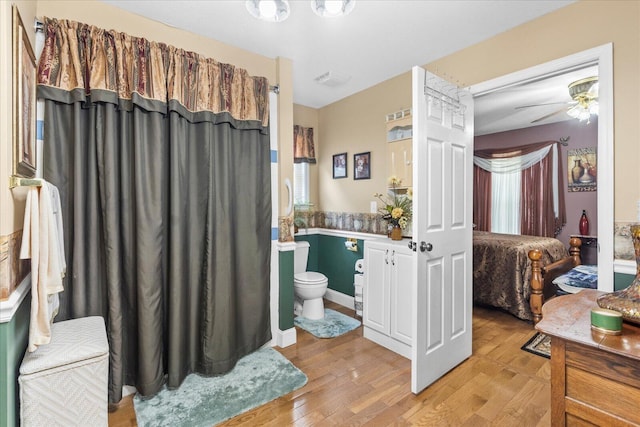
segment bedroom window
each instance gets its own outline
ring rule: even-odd
[[[566,221],[563,192],[561,191],[562,171],[557,141],[546,141],[525,146],[497,149],[478,150],[474,154],[474,223],[479,231],[488,231],[507,234],[520,234],[553,237],[559,233]]]
[[[491,178],[492,180],[492,202],[491,207],[492,211],[491,220],[491,231],[495,233],[514,234],[520,234],[520,213],[521,173],[519,169],[517,171],[509,173],[493,173]]]

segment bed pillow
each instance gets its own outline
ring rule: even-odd
[[[597,289],[597,282],[598,278],[597,267],[596,265],[580,265],[575,267],[566,273],[554,279],[553,283],[557,285],[560,289],[568,293],[575,293],[580,291],[583,289]]]

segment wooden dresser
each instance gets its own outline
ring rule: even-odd
[[[624,322],[622,335],[616,336],[603,334],[591,331],[590,324],[590,309],[597,307],[596,298],[603,293],[594,290],[585,290],[576,294],[553,298],[543,306],[543,320],[536,325],[536,329],[551,336],[551,426],[640,426],[640,328]]]

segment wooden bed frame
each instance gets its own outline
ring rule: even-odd
[[[542,319],[542,306],[546,300],[555,296],[556,289],[552,282],[557,277],[567,272],[573,268],[581,264],[580,249],[582,243],[580,239],[576,237],[572,237],[569,242],[570,246],[569,252],[569,256],[547,265],[543,266],[541,261],[542,253],[539,249],[529,251],[528,256],[531,261],[532,267],[532,274],[530,282],[531,291],[530,300],[530,305],[533,316],[533,321],[534,325]]]

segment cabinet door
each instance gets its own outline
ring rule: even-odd
[[[409,345],[412,345],[412,306],[411,295],[412,289],[413,253],[409,249],[397,248],[392,251],[390,262],[392,266],[391,271],[390,289],[391,297],[391,306],[390,335],[394,338]]]
[[[389,334],[389,280],[390,250],[383,245],[376,245],[369,242],[365,242],[364,256],[365,270],[364,274],[365,284],[363,291],[363,323],[364,325],[387,335]]]

